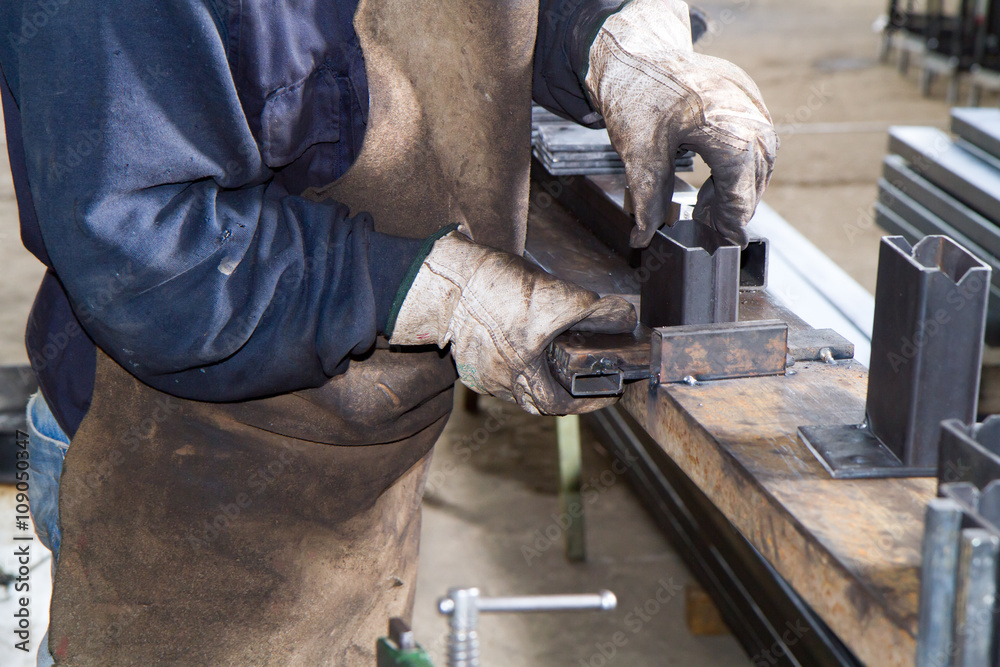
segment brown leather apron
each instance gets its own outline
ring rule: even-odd
[[[436,351],[402,352],[379,348],[322,387],[267,399],[228,404],[187,401],[152,390],[100,353],[93,403],[69,450],[61,482],[60,515],[63,539],[52,604],[50,649],[59,665],[374,665],[374,647],[390,616],[408,616],[413,600],[419,532],[419,506],[431,449],[450,412],[455,374],[451,358]],[[362,0],[354,20],[364,50],[372,98],[368,130],[359,160],[341,180],[310,196],[332,197],[373,214],[379,231],[421,238],[450,222],[465,222],[477,240],[518,254],[523,250],[528,188],[531,61],[538,1],[441,0],[431,3]]]

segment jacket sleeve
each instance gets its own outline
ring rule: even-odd
[[[27,173],[46,250],[85,330],[103,350],[146,383],[174,395],[208,401],[238,400],[316,386],[345,369],[350,355],[368,350],[383,327],[394,296],[422,241],[379,235],[367,214],[350,217],[346,205],[314,202],[286,193],[265,164],[246,120],[230,72],[223,29],[208,5],[198,1],[142,3],[142,9],[120,0],[75,0],[60,5],[43,30],[8,45],[3,65],[20,108]],[[10,61],[15,61],[16,77],[11,82]]]
[[[540,0],[537,33],[534,56],[532,89],[534,101],[555,113],[588,127],[603,127],[603,120],[590,104],[583,82],[587,72],[589,48],[606,18],[620,9],[628,0]]]

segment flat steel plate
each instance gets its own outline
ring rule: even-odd
[[[914,468],[904,466],[890,449],[884,445],[863,425],[826,425],[822,426],[803,426],[798,428],[799,437],[834,479],[888,478],[893,477],[932,477],[936,475],[936,468]]]

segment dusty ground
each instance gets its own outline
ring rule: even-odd
[[[634,633],[626,618],[629,611],[656,595],[662,585],[684,584],[690,577],[621,479],[614,478],[588,510],[590,562],[582,565],[567,565],[558,544],[552,544],[529,560],[522,549],[548,528],[557,509],[553,419],[530,418],[488,399],[480,416],[457,413],[438,448],[432,487],[426,501],[421,575],[415,623],[418,638],[440,656],[445,621],[434,614],[434,600],[453,585],[478,585],[488,594],[588,591],[611,587],[620,596],[620,611],[607,614],[493,617],[482,620],[485,666],[628,665],[737,665],[749,662],[731,638],[695,638],[683,629],[683,600],[674,597]],[[871,209],[889,124],[947,125],[947,108],[939,99],[921,99],[913,74],[908,80],[874,61],[878,40],[870,25],[885,8],[885,0],[843,0],[835,4],[816,0],[729,0],[700,4],[716,19],[717,29],[700,50],[736,61],[756,79],[778,127],[782,145],[767,201],[868,289],[873,291],[879,230],[872,223]],[[24,363],[23,330],[30,302],[41,276],[41,266],[19,244],[15,204],[5,159],[0,161],[0,363]],[[492,410],[503,422],[466,461],[460,445],[486,426]],[[584,479],[599,475],[607,462],[587,446]],[[610,659],[605,656],[611,636],[625,628],[628,640]],[[0,640],[0,664],[16,665],[7,638]]]

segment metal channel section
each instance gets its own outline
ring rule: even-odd
[[[892,127],[889,133],[889,150],[905,159],[913,170],[950,193],[987,218],[1000,210],[1000,173],[995,166],[984,161],[956,142],[943,131],[928,127]]]
[[[989,290],[985,341],[992,345],[1000,344],[1000,262],[977,246],[963,235],[952,229],[948,225],[925,210],[909,209],[903,199],[897,199],[893,209],[880,203],[875,205],[876,223],[890,234],[901,236],[914,245],[927,235],[944,235],[950,237],[975,255],[982,261],[991,267],[992,275]],[[896,210],[907,210],[907,217],[897,214]],[[892,193],[883,192],[888,196]]]
[[[887,183],[894,189],[879,198],[880,203],[886,206],[890,206],[899,193],[908,198],[942,220],[959,233],[994,256],[1000,257],[1000,232],[995,223],[973,210],[944,190],[935,185],[910,168],[906,161],[899,156],[891,155],[885,157],[883,164],[883,179],[879,183],[881,188]]]
[[[735,322],[738,318],[741,249],[710,227],[692,220],[679,220],[671,227],[664,227],[657,231],[648,247],[642,254],[642,266],[646,270],[640,293],[640,319],[645,326],[652,327],[705,324],[720,322]]]
[[[991,269],[946,236],[928,236],[912,247],[902,237],[884,237],[880,248],[872,354],[866,408],[871,431],[894,452],[904,466],[937,469],[939,422],[948,418],[975,421],[981,368],[987,294]]]
[[[996,157],[1000,158],[1000,109],[992,108],[952,108],[951,113],[951,130],[954,134],[986,151]]]
[[[928,236],[912,247],[903,237],[883,237],[880,250],[865,424],[858,425],[804,426],[799,429],[800,437],[834,478],[931,476],[937,473],[939,425],[942,420],[955,418],[968,422],[975,420],[981,366],[990,268],[946,236]]]
[[[627,468],[626,474],[632,485],[663,529],[691,572],[711,596],[727,625],[754,663],[790,667],[856,666],[861,664],[814,611],[738,531],[689,478],[622,408],[616,406],[582,417],[597,437]]]

